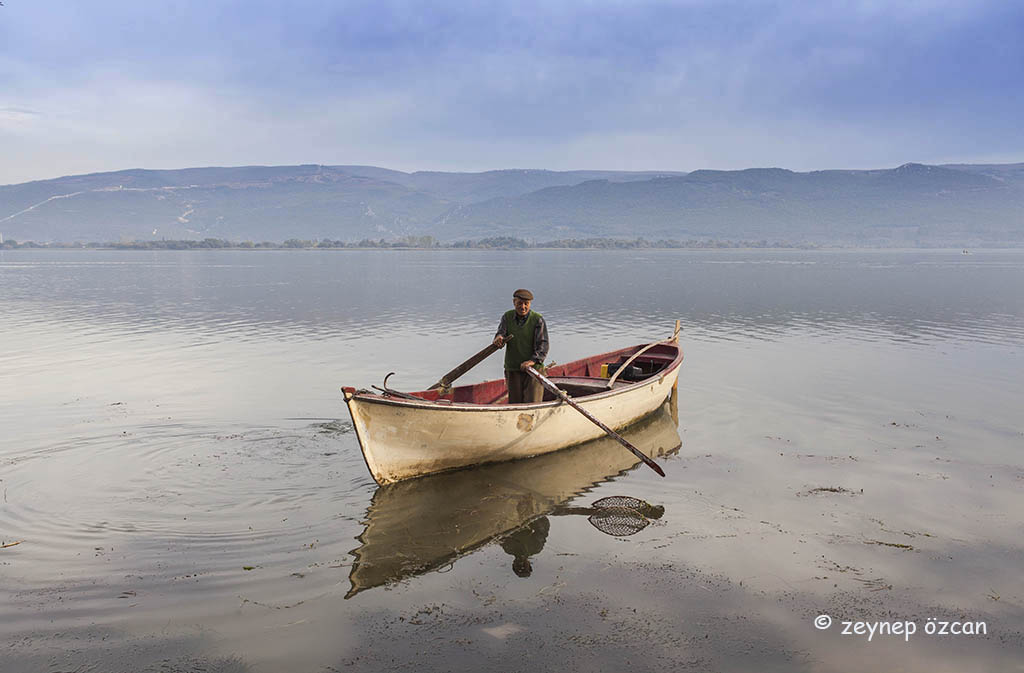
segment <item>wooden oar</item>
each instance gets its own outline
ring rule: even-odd
[[[428,390],[440,389],[447,390],[455,380],[467,372],[502,347],[492,343],[446,374],[436,383],[429,387]],[[515,335],[509,335],[504,339],[504,343],[507,343],[513,339]]]
[[[629,450],[662,477],[666,476],[661,467],[620,435],[607,426],[584,409],[551,381],[535,369],[531,367],[525,370],[551,392],[578,411],[584,416]]]

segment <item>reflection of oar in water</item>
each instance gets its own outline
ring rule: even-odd
[[[589,420],[606,432],[609,436],[617,441],[639,458],[659,475],[664,478],[665,474],[661,467],[620,435],[614,431],[584,409],[546,377],[531,366],[525,370],[551,392],[578,411]]]
[[[593,526],[605,534],[620,537],[632,535],[644,529],[652,519],[659,519],[664,513],[664,507],[652,505],[642,500],[627,496],[609,496],[596,501],[589,507],[560,507],[553,510],[550,515],[586,515]]]
[[[446,374],[436,383],[429,387],[428,390],[440,389],[443,391],[448,391],[452,383],[457,379],[502,347],[492,343]],[[507,343],[513,339],[515,335],[509,335],[504,339],[504,343]]]

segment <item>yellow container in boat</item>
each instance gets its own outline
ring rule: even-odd
[[[632,365],[620,374],[622,381],[637,381],[645,377],[643,371],[639,366]],[[619,371],[623,363],[610,363],[601,365],[601,377],[605,378],[609,378],[614,375]]]

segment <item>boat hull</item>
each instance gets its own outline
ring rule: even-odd
[[[526,458],[556,451],[601,437],[605,433],[576,410],[558,400],[531,404],[462,404],[440,400],[413,400],[359,392],[345,388],[345,398],[366,463],[375,481],[384,484],[475,465]],[[654,412],[671,394],[678,376],[681,353],[664,370],[649,378],[600,393],[574,398],[584,409],[613,429],[623,428]]]

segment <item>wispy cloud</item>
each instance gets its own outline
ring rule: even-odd
[[[41,116],[39,112],[31,109],[14,107],[0,107],[0,128],[7,128],[16,129],[27,125],[37,121]]]

